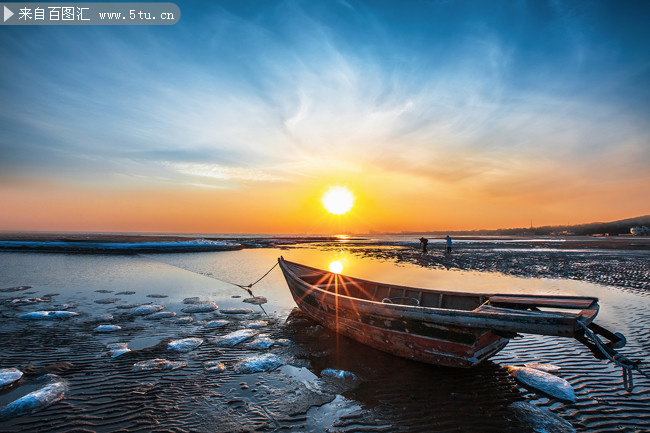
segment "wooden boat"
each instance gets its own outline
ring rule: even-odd
[[[580,338],[599,311],[598,298],[570,296],[543,296],[463,293],[390,285],[337,274],[285,260],[280,256],[279,264],[295,301],[300,309],[323,326],[377,349],[403,357],[428,363],[456,367],[472,367],[484,361],[504,348],[510,340],[519,333],[526,333]]]

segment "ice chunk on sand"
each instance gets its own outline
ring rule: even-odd
[[[101,298],[103,299],[98,299],[94,301],[95,303],[102,304],[108,304],[115,303],[121,299],[117,298]]]
[[[355,381],[359,378],[353,373],[344,370],[330,369],[325,369],[321,371],[321,377],[333,378],[333,379],[349,381]]]
[[[232,347],[259,334],[259,332],[255,330],[251,329],[244,329],[235,331],[220,337],[214,338],[211,342],[223,347]]]
[[[140,304],[132,303],[129,303],[125,304],[120,304],[115,306],[115,308],[120,309],[132,309],[136,308],[140,306]]]
[[[518,401],[507,406],[513,411],[516,418],[528,426],[532,427],[531,431],[540,432],[567,433],[575,433],[575,430],[571,424],[557,415],[545,408],[539,408],[527,402]]]
[[[21,371],[15,368],[4,368],[0,370],[0,389],[7,387],[15,383],[22,378],[23,374]]]
[[[134,364],[132,371],[146,371],[150,370],[154,371],[165,370],[173,370],[181,368],[187,366],[187,364],[183,362],[175,362],[157,358],[158,359],[154,359],[146,361],[142,361]]]
[[[226,370],[225,366],[222,362],[218,361],[207,361],[203,363],[203,366],[205,371],[211,373],[220,373]]]
[[[176,321],[177,324],[189,324],[193,322],[195,320],[190,316],[182,316],[184,317],[179,317]]]
[[[170,341],[168,345],[168,350],[180,352],[188,352],[194,349],[202,344],[203,340],[199,338],[195,338],[191,337],[193,338],[188,338]]]
[[[113,332],[123,329],[118,325],[100,325],[94,329],[94,332],[103,333]]]
[[[201,302],[203,303],[198,303],[190,305],[182,309],[181,311],[187,313],[201,313],[214,311],[218,309],[218,305],[213,302]]]
[[[36,412],[47,407],[63,398],[67,389],[66,382],[58,376],[51,374],[41,376],[38,380],[46,383],[46,385],[20,398],[15,400],[0,410],[0,420],[4,420]]]
[[[545,372],[554,374],[558,373],[561,369],[559,366],[551,365],[553,364],[541,363],[528,363],[524,365],[526,366],[525,367],[531,368]]]
[[[268,335],[264,334],[259,334],[256,338],[245,345],[247,348],[251,349],[262,350],[267,349],[273,345],[274,341],[270,339]]]
[[[12,307],[18,307],[28,305],[32,305],[36,304],[50,301],[50,299],[44,298],[18,298],[14,299],[8,300],[3,301],[8,305]]]
[[[262,296],[256,296],[258,297],[247,298],[243,299],[243,302],[252,304],[257,305],[262,305],[267,303],[268,302],[267,298],[266,298]]]
[[[162,311],[160,312],[154,313],[145,317],[145,319],[152,320],[157,320],[169,318],[176,316],[176,312],[166,311]]]
[[[253,329],[260,329],[265,327],[268,326],[268,322],[264,321],[250,321],[246,323],[246,326]]]
[[[551,396],[562,400],[574,402],[577,400],[572,386],[564,379],[542,371],[527,367],[506,366],[511,375],[517,380],[524,385],[543,392]]]
[[[21,319],[36,320],[66,319],[77,315],[79,314],[75,312],[65,311],[37,311],[33,312],[27,313],[20,316]]]
[[[120,356],[131,351],[127,346],[127,343],[111,343],[113,344],[108,344],[107,347],[109,349],[109,353],[112,358],[115,358]]]
[[[222,314],[249,314],[255,312],[251,309],[247,308],[228,308],[220,310]]]
[[[182,300],[183,304],[195,304],[200,303],[200,298],[198,297],[189,297]]]
[[[165,306],[164,305],[156,304],[152,304],[150,305],[144,305],[134,308],[131,310],[131,314],[137,316],[142,316],[154,313],[159,311],[165,308]]]
[[[225,320],[216,320],[208,322],[207,322],[205,326],[208,328],[220,328],[230,324],[230,322]]]
[[[247,374],[265,371],[272,371],[285,363],[275,354],[264,354],[245,358],[237,363],[235,367],[236,372],[243,374]]]

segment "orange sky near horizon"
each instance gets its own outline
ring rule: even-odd
[[[158,186],[123,188],[71,185],[64,182],[16,181],[0,183],[0,198],[6,211],[0,214],[0,231],[61,231],[202,233],[321,234],[417,231],[490,229],[529,226],[531,221],[536,226],[573,224],[629,218],[647,213],[644,202],[633,198],[642,196],[645,192],[630,185],[628,196],[600,191],[603,199],[594,201],[594,193],[589,191],[564,196],[552,188],[527,194],[512,187],[507,194],[498,188],[490,192],[473,183],[462,187],[457,184],[446,185],[427,179],[402,174],[387,176],[379,170],[373,174],[369,171],[327,178],[318,176],[296,182],[279,182],[263,184],[246,184],[231,188],[193,188],[182,186],[162,188]],[[347,214],[339,216],[328,214],[320,200],[329,187],[335,185],[347,186],[355,196],[355,205]]]

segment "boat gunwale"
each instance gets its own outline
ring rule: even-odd
[[[314,296],[314,291],[321,294],[325,300],[328,295],[338,299],[338,306],[343,301],[350,304],[357,313],[362,311],[391,318],[396,315],[401,319],[408,318],[440,325],[482,328],[483,329],[499,329],[499,326],[474,323],[462,323],[463,320],[494,320],[495,312],[490,313],[476,309],[472,310],[464,310],[448,308],[415,306],[409,305],[385,303],[374,300],[355,297],[326,290],[304,280],[293,271],[292,267],[303,268],[321,275],[333,273],[320,269],[286,260],[280,256],[279,261],[283,272],[287,272],[292,279],[309,290],[309,296]],[[593,320],[599,309],[598,298],[574,296],[535,295],[530,297],[545,299],[590,300],[592,304],[587,308],[581,309],[577,312],[538,312],[494,307],[502,310],[503,314],[513,319],[524,318],[530,321],[531,326],[561,327],[561,326],[573,328],[573,332],[578,331],[577,320],[588,324]],[[491,296],[503,296],[503,294],[472,293],[437,290],[381,283],[345,275],[340,276],[349,278],[351,282],[355,281],[388,286],[392,288],[404,289],[441,294],[468,296],[483,298],[487,302]],[[553,333],[549,334],[542,333],[546,335],[570,336],[571,335]],[[552,321],[547,323],[534,323],[541,320]],[[508,321],[505,317],[497,319]],[[583,316],[583,312],[592,313]],[[448,319],[441,322],[441,319]]]
[[[352,281],[356,281],[387,286],[392,288],[412,290],[440,294],[447,294],[455,296],[475,296],[482,297],[509,296],[502,293],[480,293],[445,290],[399,285],[390,283],[383,283],[342,274],[338,274],[309,266],[290,261],[280,257],[280,260],[287,264],[308,269],[316,272],[320,274],[333,274],[350,279]],[[560,295],[511,295],[521,297],[530,297],[546,299],[581,300],[590,300],[597,303],[599,299],[595,297]],[[304,280],[293,272],[297,280],[301,280],[307,284],[321,290],[317,285],[311,284]],[[336,294],[338,296],[345,296],[354,299],[376,302],[368,299],[357,298],[340,294]],[[420,308],[437,308],[435,307],[425,307],[417,306]],[[394,305],[404,305],[402,304],[391,304]],[[334,294],[332,291],[327,293]],[[458,310],[462,312],[467,310]]]

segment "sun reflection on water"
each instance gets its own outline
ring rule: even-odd
[[[330,272],[336,273],[339,274],[343,271],[343,264],[338,260],[334,260],[329,264],[329,268]]]

